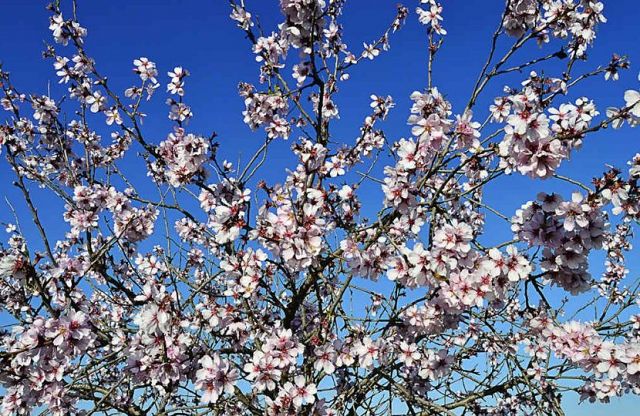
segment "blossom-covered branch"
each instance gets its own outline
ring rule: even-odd
[[[244,166],[220,158],[218,134],[190,129],[189,70],[178,65],[163,74],[149,57],[134,59],[130,87],[117,91],[87,49],[78,4],[61,0],[49,5],[52,43],[44,49],[66,94],[60,97],[23,93],[6,68],[0,68],[3,116],[0,137],[5,166],[27,209],[18,211],[11,203],[5,217],[7,239],[0,249],[0,319],[7,323],[0,331],[0,415],[47,414],[207,415],[496,415],[511,414],[562,415],[562,397],[577,393],[581,400],[607,402],[613,397],[640,392],[640,280],[625,266],[640,215],[640,154],[630,154],[626,170],[611,168],[588,185],[557,171],[596,131],[640,124],[640,92],[620,91],[620,100],[605,107],[579,92],[582,80],[599,76],[613,83],[630,64],[619,55],[587,72],[575,73],[605,19],[603,3],[586,0],[506,0],[486,60],[464,107],[456,110],[438,84],[439,76],[433,65],[445,43],[444,15],[456,12],[433,0],[423,0],[410,8],[400,5],[378,38],[352,50],[343,39],[343,0],[280,0],[281,23],[267,31],[250,10],[250,2],[230,0],[230,18],[243,33],[259,67],[258,81],[238,84],[244,124],[262,138]],[[374,91],[357,138],[339,141],[333,133],[341,113],[335,97],[349,85],[351,71],[375,70],[375,59],[389,48],[394,34],[411,18],[426,29],[427,56],[424,63],[425,83],[411,93],[406,132],[385,130],[386,117],[396,106],[393,98]],[[524,175],[532,181],[561,181],[572,190],[565,195],[542,192],[515,212],[500,212],[484,195],[504,175]],[[145,107],[163,94],[172,127],[159,142],[146,136]],[[281,167],[286,176],[280,183],[261,178],[274,143],[287,141],[297,164]],[[491,97],[489,86],[527,70],[520,82]],[[507,227],[512,237],[498,243],[490,236],[490,227]],[[38,204],[35,193],[60,202],[61,212]],[[539,56],[517,61],[529,43],[538,43]],[[47,229],[43,216],[60,218],[64,231]],[[131,177],[132,163],[146,170],[146,184]],[[544,68],[552,59],[567,63],[558,75]],[[604,258],[604,274],[594,276],[595,251]],[[365,190],[372,185],[381,189],[379,202]],[[503,51],[501,38],[513,38]]]

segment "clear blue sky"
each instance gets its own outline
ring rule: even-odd
[[[222,144],[222,153],[232,161],[250,156],[261,144],[262,134],[252,133],[242,120],[243,103],[236,93],[239,81],[257,83],[258,68],[248,42],[230,20],[227,2],[222,0],[117,0],[93,2],[80,0],[79,19],[89,31],[86,45],[101,73],[108,74],[111,85],[122,91],[137,81],[131,70],[133,59],[144,55],[157,63],[162,84],[167,83],[166,72],[179,65],[189,69],[186,100],[196,115],[188,127],[190,131],[206,134],[217,131]],[[349,82],[344,84],[336,101],[341,110],[341,119],[333,125],[333,139],[352,142],[357,135],[359,126],[369,111],[369,94],[392,95],[397,104],[384,125],[387,136],[394,141],[411,133],[406,123],[410,93],[426,86],[426,42],[423,30],[412,13],[406,26],[391,38],[391,50],[355,69]],[[434,66],[434,83],[452,102],[455,113],[462,110],[488,51],[490,38],[499,20],[503,0],[445,0],[444,26],[449,32]],[[0,60],[22,92],[46,93],[49,83],[54,95],[61,96],[65,90],[58,85],[51,63],[42,59],[43,40],[51,41],[45,2],[33,0],[2,0],[0,7],[3,18],[0,27]],[[612,52],[629,55],[633,69],[621,74],[621,81],[605,83],[602,77],[585,82],[577,91],[593,99],[601,113],[609,105],[622,105],[624,89],[640,87],[637,77],[640,66],[640,43],[638,39],[640,4],[639,0],[617,0],[605,2],[605,14],[610,22],[601,26],[595,46],[589,52],[589,62],[576,64],[576,72],[587,71],[608,62]],[[560,171],[587,182],[605,170],[605,163],[623,167],[633,154],[640,152],[639,129],[599,132],[590,136],[583,147]],[[347,44],[358,51],[363,41],[371,42],[378,37],[394,16],[397,2],[388,0],[348,0],[343,19]],[[488,202],[508,215],[541,190],[558,190],[568,195],[571,189],[557,182],[535,182],[515,176],[503,179],[486,194]],[[156,143],[165,138],[171,126],[163,100],[158,99],[145,108],[149,116],[144,125],[145,135]],[[640,399],[630,396],[611,406],[578,407],[568,403],[567,415],[583,415],[636,414]],[[280,18],[276,0],[246,0],[247,7],[259,17],[266,31],[272,30]],[[287,149],[290,143],[280,141],[271,154],[272,161],[261,176],[277,183],[285,174],[284,167],[291,159]],[[477,106],[479,117],[483,118],[492,93],[497,95],[506,82],[515,86],[527,73],[495,80]],[[10,176],[4,162],[0,167],[0,193],[22,209],[19,196],[7,181]],[[57,214],[44,217],[46,227],[62,232],[68,228]],[[50,200],[48,194],[36,195],[36,202],[54,212],[59,202]],[[515,57],[521,62],[548,53],[534,47]],[[490,230],[493,238],[505,240],[512,236],[504,225]],[[563,63],[548,65],[548,74],[559,76]],[[140,181],[147,175],[143,168],[130,170]],[[0,220],[10,220],[4,207],[0,211]],[[632,272],[637,273],[639,261],[632,261]],[[417,1],[404,2],[413,11]],[[380,189],[371,189],[371,203]]]

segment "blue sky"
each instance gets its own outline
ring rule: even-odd
[[[157,63],[162,83],[166,83],[166,72],[179,65],[189,70],[185,100],[191,106],[195,116],[187,129],[206,135],[214,131],[219,134],[223,155],[233,161],[246,159],[262,144],[262,133],[252,133],[242,120],[243,103],[236,93],[239,81],[257,83],[258,66],[243,35],[228,18],[227,1],[193,0],[112,0],[104,2],[80,2],[79,19],[89,31],[86,45],[101,73],[108,74],[110,85],[121,91],[137,82],[131,70],[133,59],[144,55]],[[391,95],[398,104],[383,125],[389,139],[396,140],[411,134],[406,122],[411,91],[423,89],[426,84],[426,41],[423,30],[412,13],[406,26],[391,38],[391,49],[373,62],[366,62],[353,70],[350,81],[343,84],[336,101],[341,110],[341,119],[333,125],[333,140],[353,142],[362,121],[369,111],[369,94]],[[434,65],[434,83],[453,104],[454,112],[462,111],[488,51],[490,38],[499,20],[503,0],[444,0],[444,25],[449,33]],[[20,91],[45,94],[50,87],[54,96],[63,95],[64,87],[59,87],[50,61],[41,59],[44,42],[51,41],[44,2],[32,0],[3,0],[1,9],[4,17],[0,30],[0,59]],[[637,77],[640,66],[632,65],[640,60],[640,44],[637,32],[640,10],[637,0],[606,1],[605,14],[610,22],[600,26],[595,46],[589,52],[589,61],[576,64],[576,72],[585,72],[608,62],[612,52],[629,55],[633,69],[621,74],[620,82],[606,82],[600,77],[584,82],[576,91],[593,99],[601,113],[609,105],[622,105],[623,90],[640,87]],[[587,139],[583,148],[559,171],[586,182],[606,169],[605,163],[621,167],[640,149],[637,130],[596,132]],[[379,36],[393,18],[397,2],[385,0],[348,0],[343,17],[347,45],[358,51],[363,41],[371,42]],[[485,194],[488,202],[509,216],[523,203],[534,198],[538,191],[560,190],[567,197],[572,189],[559,182],[535,182],[515,175],[501,180]],[[164,140],[171,127],[163,101],[159,97],[143,110],[149,114],[144,126],[146,136],[154,143]],[[273,182],[281,181],[291,161],[287,142],[279,141],[271,152],[272,162],[262,172],[261,177]],[[568,402],[567,415],[633,414],[632,408],[640,404],[640,400],[631,396],[608,407],[576,407]],[[246,0],[246,4],[268,33],[280,20],[276,0]],[[492,82],[477,106],[478,118],[484,118],[488,102],[507,84],[515,85],[528,74],[515,74]],[[0,167],[0,196],[5,196],[19,209],[24,208],[17,192],[9,183],[10,175],[4,162]],[[543,52],[534,47],[517,55],[514,62],[523,62],[558,49],[553,43]],[[43,193],[36,195],[36,202],[51,212],[59,212],[60,204]],[[57,215],[45,215],[44,222],[47,228],[62,233],[67,227]],[[512,233],[504,226],[490,228],[492,238],[506,240]],[[548,75],[560,76],[564,62],[546,65]],[[133,164],[128,171],[140,181],[147,173]],[[372,189],[368,198],[379,207],[379,189]],[[0,220],[10,220],[4,207],[0,211]],[[417,2],[404,2],[412,10]]]

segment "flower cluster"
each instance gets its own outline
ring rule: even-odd
[[[295,48],[302,48],[305,53],[310,53],[313,43],[318,41],[321,37],[322,29],[324,27],[323,14],[323,10],[326,6],[325,0],[281,0],[280,5],[283,13],[286,19],[281,29],[283,32],[289,44]]]
[[[536,338],[527,345],[528,352],[536,360],[546,360],[549,350],[559,357],[567,359],[579,366],[586,372],[593,374],[580,389],[582,400],[609,402],[610,398],[621,395],[624,389],[632,388],[637,390],[640,386],[640,344],[635,340],[630,340],[618,344],[605,340],[596,330],[593,323],[583,323],[572,321],[557,326],[551,319],[544,315],[535,317],[530,321]]]
[[[516,0],[514,1],[509,1],[507,12],[505,16],[504,27],[508,34],[512,36],[519,37],[523,35],[526,31],[535,28],[539,14],[538,3],[534,0]]]
[[[175,67],[172,71],[168,72],[168,76],[171,78],[171,82],[167,86],[167,91],[172,94],[175,94],[180,96],[184,96],[184,80],[189,74],[189,72],[181,67]]]
[[[241,296],[246,298],[251,297],[258,288],[267,271],[263,270],[263,264],[267,259],[267,255],[261,250],[255,251],[249,248],[246,252],[240,253],[236,256],[229,256],[227,260],[220,261],[220,268],[225,271],[227,279],[227,289],[224,294],[235,299]]]
[[[309,189],[299,196],[304,202],[299,213],[295,212],[293,203],[283,193],[285,189],[276,189],[271,196],[275,210],[270,210],[268,205],[261,206],[259,211],[256,230],[259,241],[276,256],[281,258],[287,268],[295,271],[299,271],[312,266],[314,258],[323,250],[323,236],[331,227],[323,218],[323,212],[326,208],[324,195],[321,191],[314,189]]]
[[[167,139],[159,144],[156,150],[158,160],[149,164],[150,174],[157,182],[167,182],[172,186],[176,187],[189,183],[195,175],[204,176],[205,173],[203,165],[209,158],[208,152],[209,144],[205,138],[197,136],[191,133],[187,134],[182,128],[176,128],[174,132],[170,133]]]
[[[501,166],[508,172],[514,170],[534,178],[548,178],[553,175],[563,161],[569,157],[571,151],[581,145],[582,139],[591,121],[598,113],[590,100],[583,98],[578,99],[575,104],[562,104],[558,109],[554,108],[549,109],[550,117],[544,113],[542,96],[547,90],[540,86],[546,81],[532,73],[530,79],[524,82],[525,87],[521,92],[496,101],[492,108],[492,116],[494,120],[502,120],[506,118],[507,124],[504,129],[505,135],[499,146],[499,154],[501,158]]]
[[[116,233],[130,242],[137,242],[152,234],[158,213],[154,207],[150,206],[143,208],[134,207],[126,195],[115,190],[115,188],[96,184],[92,186],[78,186],[74,188],[73,204],[67,204],[64,220],[70,223],[74,235],[97,228],[99,224],[99,215],[105,209],[112,212]]]
[[[512,219],[512,228],[518,239],[526,242],[532,246],[539,246],[544,248],[541,266],[553,282],[573,294],[588,290],[591,285],[591,276],[588,270],[588,255],[591,250],[603,248],[604,234],[608,224],[606,216],[596,203],[591,202],[579,193],[573,193],[571,201],[564,201],[559,195],[540,193],[537,201],[527,202]]]
[[[49,31],[50,29],[53,37],[56,42],[66,46],[71,38],[80,42],[87,34],[87,30],[81,26],[76,20],[65,20],[61,14],[55,14],[50,19]]]
[[[412,134],[418,138],[420,145],[425,146],[427,149],[438,150],[448,141],[447,133],[451,130],[452,122],[449,118],[451,114],[451,105],[442,95],[437,88],[434,88],[424,93],[416,91],[411,94],[411,99],[413,103],[408,121],[412,126]]]
[[[425,10],[420,7],[416,8],[416,12],[418,16],[420,23],[427,25],[436,33],[439,35],[446,35],[447,33],[445,29],[441,25],[441,21],[443,20],[442,13],[443,9],[442,5],[435,0],[421,0],[421,3],[428,5],[428,10]]]
[[[215,232],[215,242],[221,245],[230,243],[237,239],[242,229],[246,223],[246,207],[250,197],[250,190],[241,188],[235,181],[229,180],[214,185],[210,185],[203,189],[198,198],[202,209],[209,214],[206,226]]]
[[[218,401],[219,396],[225,393],[231,394],[234,390],[234,386],[238,376],[238,370],[232,368],[229,362],[220,358],[218,355],[214,355],[213,358],[207,355],[199,360],[201,367],[196,373],[196,380],[195,387],[204,392],[202,398],[202,403],[214,403]]]
[[[294,364],[296,359],[304,350],[302,346],[293,335],[292,330],[280,329],[270,336],[266,336],[262,348],[258,351],[254,352],[251,362],[245,365],[244,371],[248,373],[248,379],[253,382],[253,388],[258,391],[269,390],[273,390],[277,387],[275,382],[279,381],[283,373]]]
[[[595,31],[598,24],[606,22],[603,12],[604,6],[602,2],[590,0],[586,1],[568,0],[545,0],[541,2],[534,0],[514,0],[508,2],[505,16],[504,27],[508,34],[515,37],[521,37],[528,32],[537,38],[540,43],[549,41],[550,34],[559,39],[570,38],[567,49],[571,56],[579,58],[584,57],[587,49],[593,42],[595,38]]]
[[[239,87],[241,96],[243,97],[246,109],[243,113],[245,123],[253,130],[261,126],[265,126],[265,130],[270,138],[275,138],[280,137],[286,139],[289,137],[291,127],[289,123],[286,119],[286,115],[288,111],[288,102],[278,93],[265,94],[256,92],[252,85],[242,83]]]
[[[52,412],[60,414],[72,404],[73,399],[64,393],[64,378],[77,370],[76,364],[80,358],[97,340],[88,314],[80,311],[70,311],[58,318],[37,318],[28,325],[14,328],[14,332],[11,337],[4,337],[3,345],[10,357],[3,370],[3,383],[7,391],[3,394],[2,407],[2,414],[26,414],[32,407],[46,405]]]

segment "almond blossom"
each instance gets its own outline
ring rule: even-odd
[[[346,1],[293,0],[259,3],[275,12],[266,19],[258,17],[257,2],[232,0],[224,16],[247,42],[246,52],[255,66],[256,78],[239,81],[236,97],[218,97],[239,111],[240,134],[223,123],[218,133],[203,130],[201,103],[187,102],[196,77],[216,77],[165,59],[135,58],[120,79],[106,73],[80,21],[89,6],[65,0],[48,5],[50,41],[43,54],[58,81],[43,93],[23,91],[9,72],[11,55],[0,70],[0,148],[9,190],[0,220],[5,233],[0,252],[0,414],[251,415],[284,416],[387,415],[391,414],[560,415],[569,401],[609,403],[618,396],[640,394],[640,285],[634,271],[634,239],[640,219],[640,154],[629,153],[626,166],[610,166],[609,145],[594,156],[604,171],[584,172],[573,157],[602,131],[640,125],[640,96],[636,87],[619,90],[631,62],[623,54],[593,65],[590,50],[606,20],[604,3],[593,0],[513,0],[481,10],[498,25],[485,64],[468,75],[475,83],[469,96],[458,96],[442,66],[440,48],[460,39],[456,26],[446,20],[461,10],[455,3],[421,0],[408,7],[399,5],[373,38],[361,39],[351,29]],[[388,52],[405,24],[422,29],[425,57],[397,66],[423,75],[401,97],[387,95],[384,79],[355,95],[352,84]],[[610,92],[601,96],[586,82],[606,82]],[[512,206],[514,194],[525,196]]]

